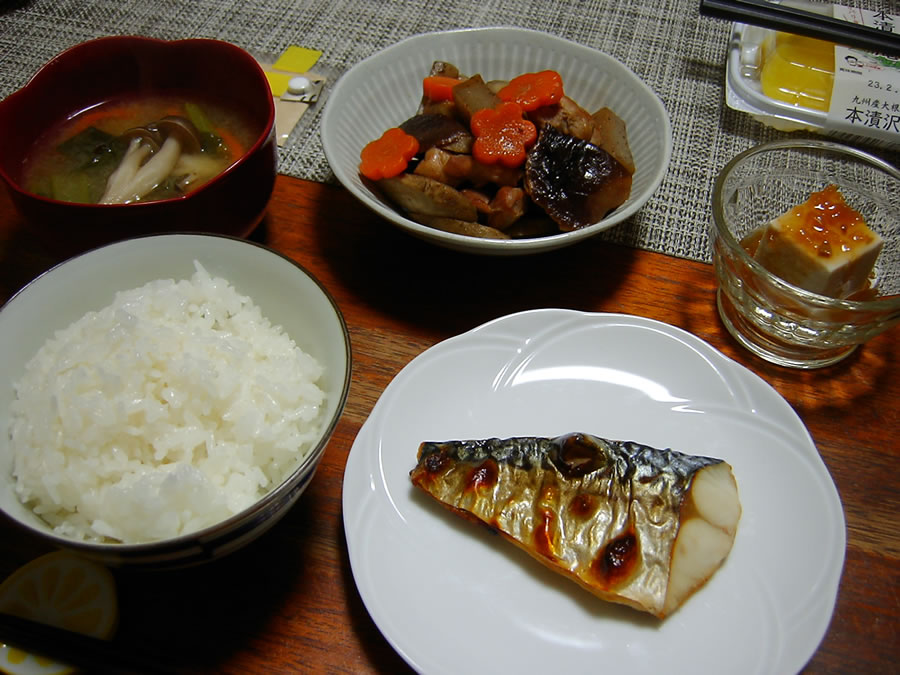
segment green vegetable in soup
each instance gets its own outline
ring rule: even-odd
[[[113,161],[115,165],[125,150],[126,144],[117,137],[91,126],[63,142],[57,146],[58,151],[62,154],[75,166],[84,167],[104,162],[104,160]]]
[[[61,160],[58,171],[41,184],[37,190],[39,194],[63,201],[87,203],[96,202],[103,193],[109,175],[118,165],[128,145],[124,140],[93,127],[89,127],[60,144],[56,147]]]
[[[214,128],[206,114],[200,106],[193,103],[188,102],[184,104],[185,112],[188,118],[194,125],[199,132],[204,133],[214,133]]]
[[[64,174],[56,174],[50,177],[50,196],[55,199],[62,201],[85,203],[92,201],[92,193],[90,176],[83,172],[68,172]]]
[[[217,134],[211,122],[201,106],[189,102],[184,104],[185,113],[198,132],[200,142],[202,151],[217,156],[227,156],[229,151],[221,136]]]
[[[200,132],[199,135],[201,150],[213,156],[222,158],[230,156],[230,152],[223,139],[217,134],[210,132]]]

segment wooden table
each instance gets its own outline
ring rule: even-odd
[[[279,176],[267,217],[254,237],[299,261],[330,290],[345,315],[352,341],[353,379],[347,406],[311,487],[283,520],[253,545],[219,562],[196,569],[156,574],[117,573],[122,616],[115,643],[155,649],[182,672],[272,673],[285,672],[403,673],[409,670],[372,623],[353,582],[342,525],[341,492],[344,466],[354,438],[386,385],[413,357],[440,341],[507,313],[542,307],[628,313],[660,320],[690,331],[762,376],[791,403],[808,427],[840,491],[848,526],[847,557],[835,613],[825,640],[807,666],[810,673],[894,673],[900,656],[900,493],[900,442],[900,352],[897,329],[879,337],[842,364],[821,371],[801,372],[768,365],[737,346],[720,323],[714,305],[715,284],[711,266],[591,240],[559,252],[524,258],[472,258],[424,244],[380,221],[339,188]],[[54,262],[32,241],[4,191],[0,197],[0,301]],[[46,549],[6,521],[0,521],[0,575],[5,575]]]

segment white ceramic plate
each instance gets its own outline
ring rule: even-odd
[[[804,425],[787,403],[766,382],[689,333],[645,318],[550,309],[530,311],[502,318],[428,349],[404,368],[385,390],[353,444],[346,467],[343,491],[344,522],[353,574],[366,607],[383,634],[407,662],[422,673],[501,672],[663,672],[776,674],[797,672],[815,651],[830,622],[844,560],[845,524],[838,493]],[[522,435],[554,435],[577,430],[725,459],[734,467],[744,511],[732,552],[723,567],[679,610],[663,622],[629,609],[602,602],[481,527],[454,516],[411,487],[409,477],[420,441]]]
[[[320,128],[325,155],[338,180],[368,207],[411,234],[445,247],[481,254],[525,254],[565,247],[630,218],[655,193],[668,167],[672,149],[671,126],[667,112],[657,95],[619,60],[593,49],[542,32],[513,28],[481,28],[425,34],[409,38],[358,63],[339,79],[328,99]],[[526,72],[553,69],[561,73],[566,94],[590,112],[607,106],[626,122],[629,141],[636,165],[631,194],[627,202],[597,224],[575,231],[538,239],[518,240],[489,240],[447,233],[418,224],[406,218],[362,181],[357,170],[362,147],[415,114],[422,95],[422,80],[435,60],[449,60],[467,74],[480,73],[486,79],[508,79]]]

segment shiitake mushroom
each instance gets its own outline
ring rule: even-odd
[[[414,116],[403,122],[400,127],[403,131],[416,138],[419,144],[419,150],[423,153],[430,148],[435,147],[461,153],[470,153],[473,138],[469,130],[455,118],[440,114],[421,113]]]
[[[533,202],[544,209],[563,231],[571,231],[596,223],[627,200],[631,190],[632,176],[617,159],[598,146],[560,132],[547,124],[541,130],[537,141],[529,152],[526,160],[524,185],[526,192]]]

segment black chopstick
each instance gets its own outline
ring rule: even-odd
[[[141,655],[131,650],[127,653],[112,642],[101,640],[14,616],[6,613],[0,613],[0,642],[79,668],[93,674],[115,673],[121,675],[151,675],[173,671],[159,666],[158,656]]]
[[[824,40],[893,57],[900,57],[900,34],[854,23],[780,4],[776,4],[762,0],[700,0],[700,13],[712,17],[734,21]]]

